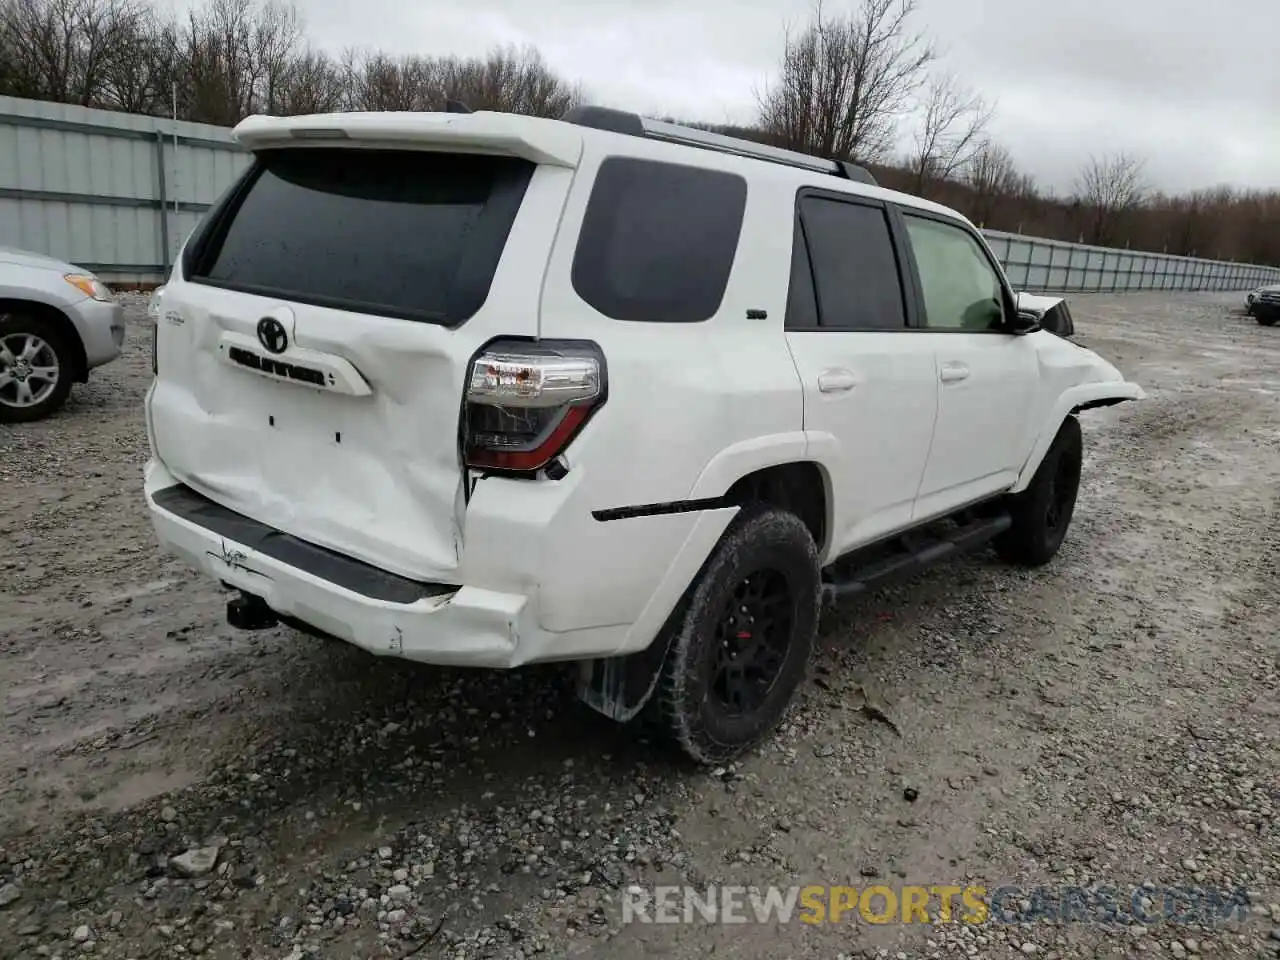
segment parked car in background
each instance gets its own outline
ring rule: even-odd
[[[1261,287],[1251,293],[1247,299],[1247,312],[1255,318],[1260,325],[1267,326],[1273,326],[1280,318],[1280,283]]]
[[[126,330],[122,309],[109,288],[89,270],[37,253],[0,247],[0,422],[31,422],[52,414],[64,404],[74,382],[86,382],[90,371],[120,356]]]

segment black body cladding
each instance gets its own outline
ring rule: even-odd
[[[232,564],[242,562],[235,549],[237,545],[251,549],[365,597],[395,603],[409,604],[421,599],[450,592],[457,588],[411,580],[300,539],[221,506],[188,487],[180,484],[158,491],[152,498],[157,507],[227,539],[223,547],[225,561]]]

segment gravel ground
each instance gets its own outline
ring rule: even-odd
[[[404,958],[731,956],[740,958],[1215,956],[1280,956],[1280,634],[1273,580],[1280,551],[1280,336],[1239,314],[1237,295],[1075,297],[1079,337],[1147,388],[1150,400],[1086,414],[1086,480],[1072,531],[1056,563],[1028,574],[976,555],[846,606],[825,621],[819,664],[780,737],[740,764],[708,775],[578,706],[560,668],[500,674],[416,668],[281,630],[238,635],[223,624],[224,592],[156,550],[139,489],[146,444],[140,405],[150,372],[142,298],[132,297],[129,352],[78,389],[57,418],[0,432],[0,957]],[[1190,922],[885,925],[623,925],[619,899],[628,884],[956,884],[1246,888],[1252,903],[1246,919],[1218,924]],[[881,704],[892,726],[864,708],[868,697]]]

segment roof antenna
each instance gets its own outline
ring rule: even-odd
[[[468,114],[473,112],[466,104],[460,101],[452,99],[446,99],[445,108],[445,112],[452,113]]]

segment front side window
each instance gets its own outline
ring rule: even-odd
[[[974,238],[957,226],[907,213],[904,217],[923,291],[925,311],[924,326],[933,329],[988,331],[1001,329],[1004,322],[1004,294],[1000,278]]]
[[[719,171],[633,158],[615,157],[604,160],[597,173],[578,239],[572,271],[572,284],[580,297],[599,312],[615,320],[665,322],[701,322],[718,312],[735,258],[745,210],[747,188],[744,178]]]

